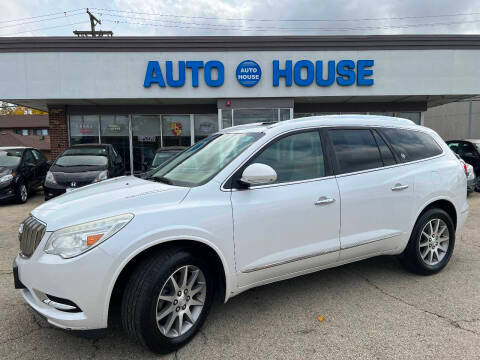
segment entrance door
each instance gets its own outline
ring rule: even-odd
[[[246,190],[237,190],[232,192],[236,265],[238,274],[238,282],[240,287],[272,281],[334,262],[338,258],[340,218],[340,198],[335,178],[326,171],[321,140],[318,130],[311,130],[286,135],[267,146],[263,151],[249,162],[267,164],[277,171],[277,180],[272,184],[252,187]]]

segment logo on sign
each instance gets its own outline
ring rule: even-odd
[[[176,136],[180,136],[180,135],[182,132],[182,123],[178,122],[173,122],[171,125],[172,133]]]
[[[260,81],[261,77],[261,69],[259,65],[255,61],[249,60],[245,60],[238,65],[236,71],[236,78],[239,83],[243,86],[247,87],[251,87],[255,85]]]

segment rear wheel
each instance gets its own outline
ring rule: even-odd
[[[415,225],[406,249],[400,258],[403,264],[410,270],[416,273],[424,275],[434,274],[442,270],[448,263],[453,252],[455,241],[455,231],[452,219],[446,211],[437,208],[433,208],[428,210],[420,216]]]
[[[190,341],[202,325],[210,309],[213,296],[213,283],[210,269],[207,263],[193,256],[187,249],[172,249],[155,255],[143,262],[129,280],[122,300],[122,319],[123,327],[129,335],[139,342],[147,346],[153,351],[159,353],[166,353],[176,350]]]

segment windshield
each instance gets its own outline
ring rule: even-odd
[[[473,144],[476,148],[479,153],[480,151],[480,143],[473,143]]]
[[[20,162],[22,155],[22,150],[0,150],[0,166],[5,167],[16,167]]]
[[[263,135],[262,133],[252,133],[232,134],[215,134],[199,142],[179,155],[156,171],[151,178],[153,180],[164,182],[174,185],[191,187],[201,185],[207,182],[212,178],[253,143]]]
[[[107,156],[108,154],[107,149],[103,147],[80,147],[76,148],[75,147],[68,149],[63,152],[62,156],[77,155],[100,155]]]
[[[55,165],[60,166],[107,166],[108,160],[106,156],[82,155],[63,155],[55,161]]]

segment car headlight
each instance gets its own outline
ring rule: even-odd
[[[53,174],[51,171],[48,171],[45,178],[45,182],[48,183],[55,184],[57,183]]]
[[[100,172],[94,180],[93,183],[99,182],[107,179],[108,177],[108,170],[103,170],[105,171]]]
[[[5,175],[1,177],[0,178],[0,184],[6,183],[12,180],[15,177],[11,174],[7,174],[9,175]]]
[[[89,222],[64,228],[56,231],[50,236],[44,249],[45,253],[58,255],[65,259],[75,257],[93,248],[106,240],[118,232],[132,220],[134,216],[133,214],[125,214]]]

